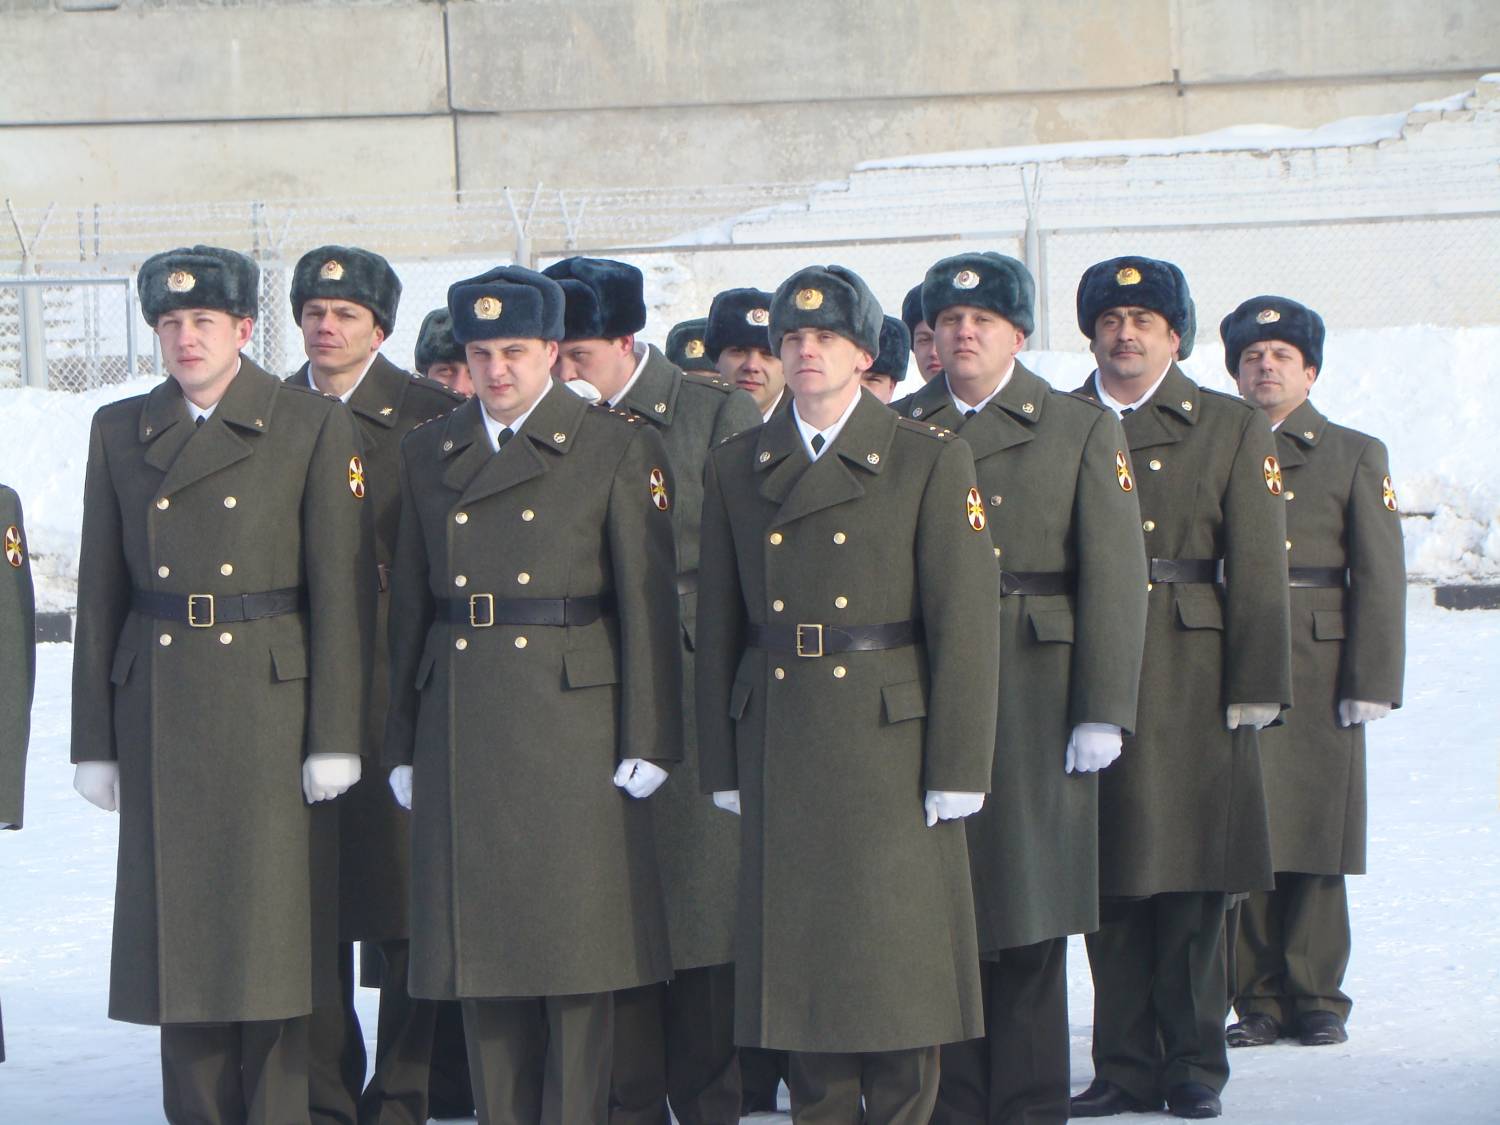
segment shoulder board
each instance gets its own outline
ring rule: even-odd
[[[639,424],[640,418],[633,413],[601,402],[589,404],[590,412],[611,416],[631,424]]]
[[[697,372],[687,372],[682,372],[684,383],[690,385],[718,390],[726,395],[736,389],[735,385],[717,376],[712,376]]]
[[[454,391],[445,384],[425,376],[411,374],[410,379],[413,384],[427,390],[432,391],[456,402],[468,401],[464,396]]]
[[[724,438],[718,443],[720,447],[727,446],[733,443],[744,441],[758,432],[761,426],[753,426],[748,429],[736,432],[729,435]]]
[[[1089,406],[1099,411],[1105,411],[1109,409],[1100,402],[1078,391],[1066,391],[1056,388],[1052,388],[1052,393],[1061,397],[1072,399]]]
[[[899,429],[940,440],[950,440],[957,436],[954,432],[944,427],[911,419],[898,415],[897,420]]]
[[[1200,385],[1199,389],[1205,395],[1228,403],[1232,403],[1237,407],[1253,411],[1257,408],[1236,394],[1232,394],[1216,390]]]
[[[422,420],[411,427],[411,431],[413,431],[427,425],[429,423],[447,417],[447,414],[438,414]]]

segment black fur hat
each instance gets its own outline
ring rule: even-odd
[[[1004,318],[1028,337],[1034,329],[1035,284],[1025,265],[1016,259],[991,251],[962,253],[940,260],[929,269],[921,288],[923,317],[930,326],[934,326],[938,314],[948,307],[963,305],[991,310]]]
[[[643,275],[635,266],[612,260],[581,257],[572,257],[548,266],[542,273],[562,285],[566,297],[565,328],[564,340],[617,338],[638,333],[647,322],[643,291]]]
[[[775,353],[769,333],[772,293],[752,288],[736,288],[722,291],[715,296],[711,304],[705,336],[705,344],[709,359],[716,364],[723,349],[730,347],[757,348]]]
[[[909,290],[902,303],[901,319],[908,330],[909,336],[914,336],[918,325],[925,321],[922,303],[922,294],[923,286],[920,282]]]
[[[1225,365],[1231,375],[1237,375],[1240,356],[1250,344],[1265,340],[1278,340],[1294,345],[1302,354],[1305,364],[1321,371],[1325,336],[1325,326],[1320,314],[1294,300],[1279,296],[1263,295],[1254,297],[1242,303],[1221,321],[1220,331],[1225,347]]]
[[[377,324],[389,335],[393,332],[402,286],[390,263],[381,255],[356,247],[328,245],[313,249],[299,259],[293,271],[290,295],[293,317],[299,324],[304,303],[311,299],[339,299],[362,305],[371,311]]]
[[[910,358],[910,333],[902,320],[885,314],[881,327],[879,351],[874,363],[866,374],[885,375],[891,377],[899,385],[907,371]]]
[[[140,267],[137,277],[137,289],[144,320],[154,328],[160,316],[169,311],[192,308],[218,310],[237,317],[256,317],[258,310],[259,267],[251,258],[232,250],[202,245],[173,249],[150,257]]]
[[[562,340],[564,331],[564,295],[557,281],[520,266],[500,266],[476,277],[454,283],[448,290],[448,308],[454,340],[461,345],[478,340],[502,338],[534,338],[546,340]]]
[[[1118,307],[1143,307],[1160,313],[1184,342],[1189,338],[1195,325],[1195,315],[1187,283],[1181,270],[1174,263],[1138,256],[1123,256],[1095,264],[1084,272],[1077,293],[1078,325],[1085,336],[1092,340],[1096,319],[1106,310]],[[1184,359],[1191,351],[1191,345],[1187,345],[1186,351],[1178,353]]]
[[[1187,301],[1186,315],[1183,330],[1179,333],[1180,339],[1177,357],[1178,362],[1184,361],[1193,353],[1197,331],[1196,308],[1195,302],[1189,297]]]
[[[466,363],[465,349],[454,338],[451,316],[447,307],[429,311],[422,323],[414,351],[414,362],[418,372],[425,375],[428,369],[436,363]]]
[[[675,324],[668,334],[664,351],[666,358],[684,371],[714,372],[716,368],[714,361],[707,355],[706,340],[707,318],[693,318]]]
[[[807,327],[828,329],[849,339],[873,357],[879,352],[883,311],[864,280],[845,266],[807,266],[782,282],[773,296],[770,308],[770,336],[773,352],[779,352],[782,337],[789,331]]]

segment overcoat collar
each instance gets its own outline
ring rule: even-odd
[[[994,453],[1032,440],[1050,394],[1050,384],[1017,362],[1009,382],[978,414],[969,418],[962,416],[955,405],[945,375],[937,376],[913,395],[910,415],[913,419],[948,428],[959,433],[970,446],[975,459],[979,460]]]
[[[859,498],[864,494],[863,477],[884,471],[899,417],[862,387],[854,410],[832,444],[815,463],[809,459],[791,411],[778,412],[760,428],[753,465],[760,478],[760,495],[780,507],[772,526],[782,526],[817,511]]]
[[[411,376],[378,353],[346,404],[358,417],[381,428],[390,429],[397,424],[402,402],[411,383]],[[292,385],[317,390],[310,376],[310,363],[305,363],[287,381]]]
[[[162,486],[162,494],[171,494],[251,455],[254,446],[247,436],[264,432],[272,426],[275,397],[279,381],[241,354],[239,369],[208,421],[201,427],[195,426],[179,384],[171,377],[156,386],[146,397],[139,424],[138,438],[148,446],[145,456],[146,463],[167,474]]]
[[[1288,416],[1276,430],[1278,459],[1283,467],[1293,467],[1305,464],[1309,450],[1316,447],[1328,425],[1328,419],[1317,410],[1310,400],[1306,400]]]
[[[1130,450],[1176,443],[1181,440],[1197,421],[1201,408],[1202,389],[1182,372],[1174,361],[1164,378],[1145,406],[1135,410],[1121,419]],[[1095,388],[1095,376],[1093,372],[1075,393],[1095,402],[1100,401]]]
[[[443,419],[443,439],[440,445],[440,457],[446,461],[443,477],[445,485],[461,494],[461,503],[469,503],[513,487],[548,471],[550,457],[567,455],[575,444],[578,426],[590,405],[553,378],[548,392],[540,399],[515,436],[498,455],[491,447],[482,416],[483,406],[476,395]]]
[[[618,405],[663,427],[672,425],[683,377],[682,372],[653,345],[649,345],[644,368],[639,377]]]

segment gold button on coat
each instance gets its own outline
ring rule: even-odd
[[[847,538],[845,532],[839,531],[834,533],[832,539],[835,545],[843,545],[846,541]]]
[[[233,574],[234,568],[231,563],[226,562],[226,563],[221,564],[220,571],[221,575],[226,576],[230,576]]]
[[[166,497],[161,497],[156,502],[156,507],[160,510],[166,510],[170,505],[170,500]]]
[[[525,635],[515,637],[514,646],[518,649],[522,649],[527,648],[528,640]]]
[[[843,666],[835,666],[833,673],[834,677],[842,679],[846,676],[847,672],[846,668]]]
[[[835,607],[841,609],[846,608],[848,604],[848,600],[847,597],[840,595],[835,598],[834,603]]]
[[[1154,521],[1148,519],[1143,522],[1142,526],[1144,531],[1149,532],[1154,531],[1156,527]]]
[[[172,642],[172,635],[164,633],[159,636],[159,644],[164,647],[169,646]]]
[[[219,640],[222,645],[228,645],[232,643],[233,637],[232,633],[226,631],[219,635]]]
[[[1149,468],[1154,471],[1159,471],[1162,467],[1162,462],[1157,459],[1152,459],[1149,463]]]
[[[785,678],[785,670],[781,667],[776,667],[774,670],[774,675],[777,680],[781,680]]]
[[[990,502],[991,506],[998,507],[1003,503],[1003,496],[999,494],[991,495]]]
[[[454,518],[456,523],[460,525],[467,524],[469,517],[466,512],[458,512]]]
[[[531,577],[528,572],[520,572],[517,576],[516,580],[518,584],[525,585],[530,583]]]
[[[784,609],[784,603],[781,599],[773,600],[772,607],[775,612],[782,612]]]
[[[772,532],[769,536],[769,541],[771,545],[780,545],[783,541],[783,535],[779,532]]]
[[[465,575],[460,574],[454,577],[454,585],[461,588],[466,586],[468,580]]]
[[[158,568],[157,573],[159,578],[167,578],[170,574],[170,567],[163,565]]]
[[[530,509],[524,509],[521,514],[521,519],[525,522],[531,522],[535,517],[534,511]]]
[[[237,503],[236,497],[232,496],[225,496],[223,503],[225,508],[232,509],[236,507]]]
[[[468,642],[466,638],[461,637],[455,640],[455,648],[459,651],[465,650],[468,646]]]

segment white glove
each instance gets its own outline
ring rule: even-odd
[[[358,755],[330,753],[311,754],[303,763],[302,774],[302,786],[307,802],[312,803],[332,799],[340,795],[361,779],[362,771],[362,760]]]
[[[1101,723],[1082,723],[1073,727],[1065,753],[1065,772],[1089,773],[1096,772],[1106,767],[1118,758],[1121,752],[1122,736],[1121,728],[1113,724]]]
[[[1245,703],[1243,704],[1230,704],[1227,709],[1226,720],[1227,729],[1232,731],[1242,726],[1247,726],[1260,730],[1277,718],[1280,713],[1280,705],[1276,703]]]
[[[635,799],[643,799],[655,792],[667,779],[669,773],[649,761],[637,758],[628,758],[621,761],[612,781]]]
[[[412,806],[413,784],[413,767],[409,765],[400,765],[393,768],[389,777],[389,783],[397,802],[405,809],[410,810]]]
[[[1345,699],[1340,701],[1339,706],[1340,725],[1344,727],[1376,721],[1389,715],[1392,709],[1391,703]]]
[[[739,790],[715,791],[712,797],[714,805],[719,808],[737,815],[741,815],[740,796]]]
[[[986,795],[982,793],[928,790],[924,800],[927,827],[935,826],[939,820],[949,820],[963,818],[977,813],[983,806]]]
[[[92,804],[105,811],[118,811],[120,800],[119,767],[115,761],[89,761],[76,764],[73,785],[76,791]]]

